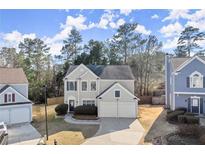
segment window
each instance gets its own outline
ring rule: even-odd
[[[82,91],[87,91],[87,82],[86,81],[82,81]]]
[[[120,92],[121,91],[117,90],[115,92],[115,97],[118,98],[120,97]]]
[[[96,81],[91,81],[91,91],[96,91]]]
[[[77,81],[68,81],[67,84],[67,91],[77,91]]]
[[[195,72],[191,74],[190,79],[190,84],[191,88],[203,88],[203,78],[202,74],[199,73],[199,72]]]
[[[83,100],[83,105],[89,105],[94,106],[95,104],[95,100]]]
[[[15,102],[15,94],[14,93],[10,94],[12,93],[8,93],[4,95],[4,102],[6,103],[9,102],[7,103]]]

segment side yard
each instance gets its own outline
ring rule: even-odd
[[[175,131],[176,130],[176,126],[172,124],[169,124],[166,120],[166,112],[163,107],[162,105],[139,105],[139,120],[144,128],[145,129],[145,133],[143,138],[142,138],[140,143],[143,144],[152,144],[152,140],[158,137],[163,136]]]
[[[48,125],[49,139],[47,143],[48,144],[54,144],[54,138],[57,142],[57,144],[68,145],[68,144],[72,144],[76,145],[81,144],[85,141],[85,139],[94,136],[97,131],[99,127],[98,125],[80,125],[70,124],[66,122],[65,122],[63,118],[55,118],[55,109],[56,105],[49,105],[48,108]],[[45,112],[44,105],[33,105],[33,120],[32,124],[40,133],[43,137],[45,134],[45,115],[44,117]]]

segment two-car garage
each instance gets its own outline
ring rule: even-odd
[[[97,107],[99,107],[98,111],[99,117],[120,117],[131,118],[135,118],[137,115],[136,108],[137,110],[136,102],[132,101],[134,102],[123,102],[117,101],[109,102],[105,102],[101,101],[103,102],[99,102],[99,106]]]
[[[12,105],[0,106],[0,121],[3,121],[8,124],[14,124],[18,123],[31,122],[32,120],[32,104],[30,103],[28,104],[24,104]]]

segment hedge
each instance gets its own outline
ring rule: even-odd
[[[180,108],[176,108],[175,111],[182,111],[187,112],[187,108],[183,107],[178,107]]]
[[[182,111],[178,110],[180,111],[174,111],[170,113],[168,113],[166,117],[168,121],[170,121],[177,120],[178,116],[178,115],[182,115],[186,112]]]
[[[182,123],[193,124],[199,124],[199,118],[192,115],[188,115],[184,114],[185,115],[178,115],[178,122]]]
[[[55,111],[57,115],[63,115],[67,114],[68,108],[68,104],[60,104],[56,106]]]
[[[83,105],[81,106],[77,106],[74,110],[74,115],[97,115],[97,107],[95,106],[87,105]]]

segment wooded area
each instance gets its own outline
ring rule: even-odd
[[[17,49],[8,47],[4,47],[0,49],[0,60],[1,58],[0,67],[22,67],[26,73],[29,83],[29,99],[30,99],[37,103],[43,102],[43,97],[42,88],[46,83],[48,87],[48,97],[63,96],[63,78],[70,65],[77,65],[82,63],[86,65],[90,64],[99,65],[116,65],[123,64],[130,65],[136,80],[136,95],[151,95],[153,88],[163,81],[164,67],[164,53],[162,50],[162,43],[158,40],[156,36],[152,35],[147,36],[140,33],[136,32],[137,23],[126,23],[120,26],[112,37],[104,41],[99,41],[92,39],[84,45],[81,34],[76,29],[72,29],[67,39],[63,41],[63,47],[59,55],[52,56],[49,50],[50,48],[39,38],[32,39],[26,38],[20,43]]]

